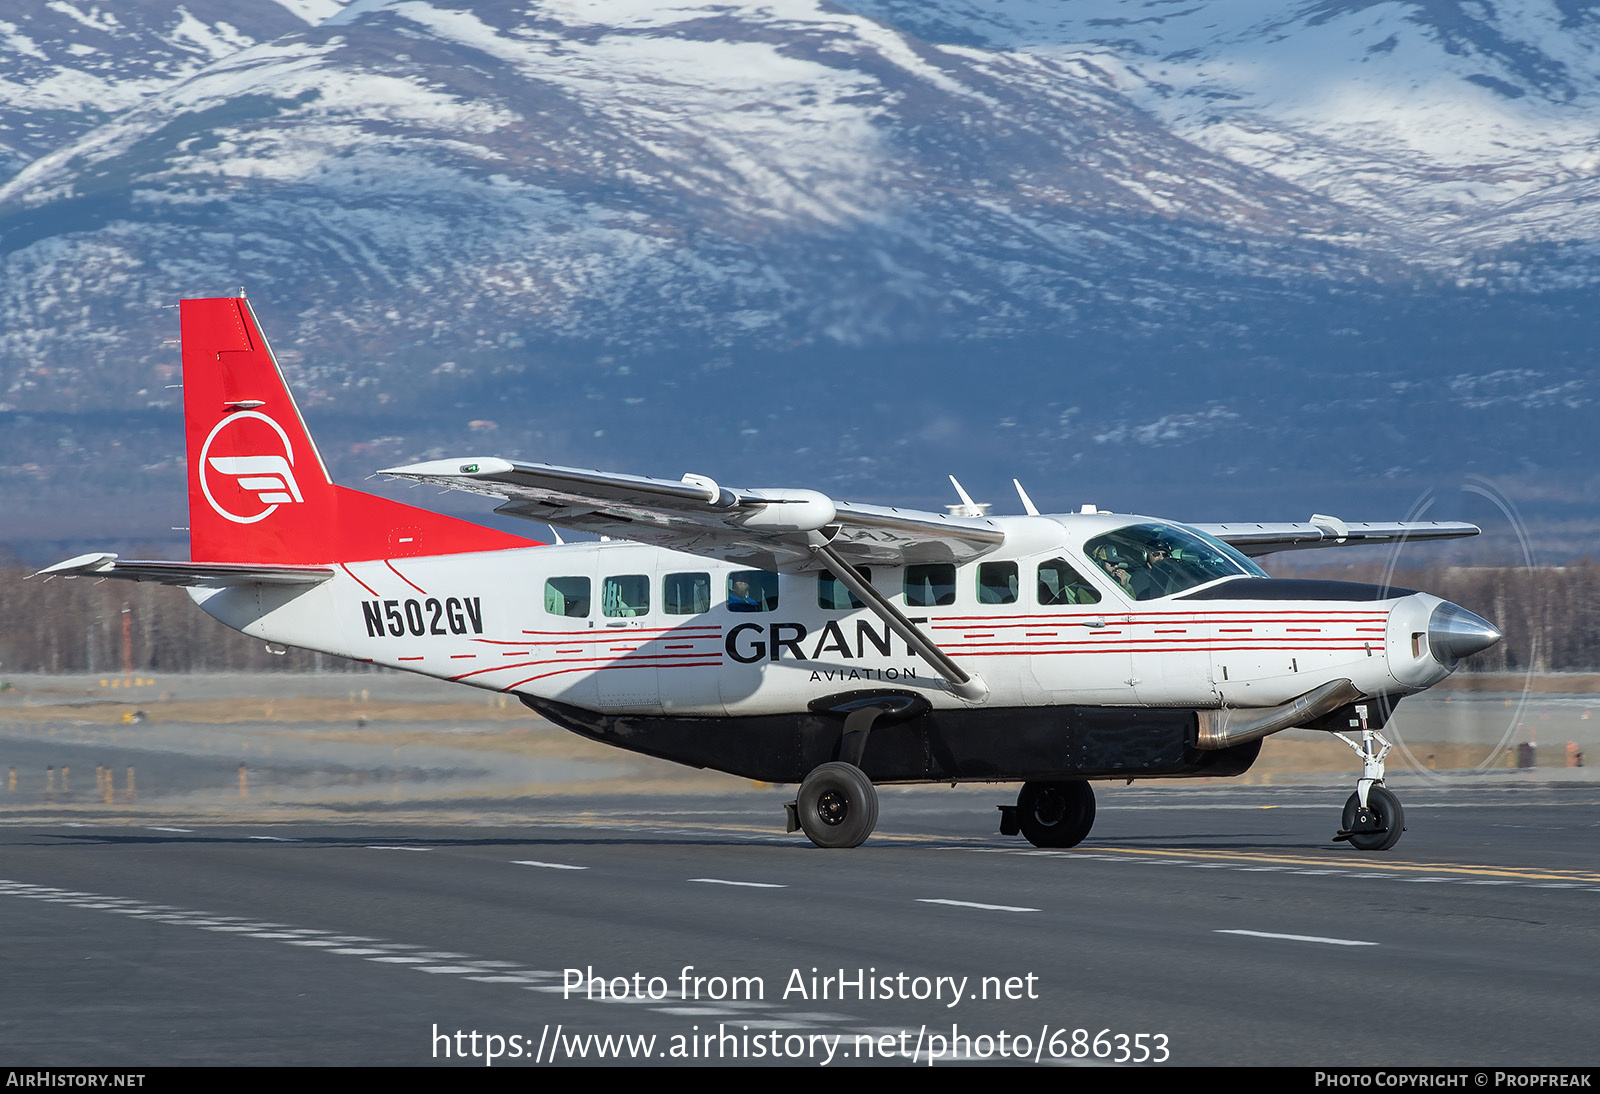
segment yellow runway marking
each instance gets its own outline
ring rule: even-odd
[[[1345,856],[1310,857],[1258,852],[1212,851],[1091,846],[1083,850],[1101,853],[1108,852],[1153,858],[1190,858],[1198,860],[1242,862],[1290,867],[1336,868],[1352,872],[1385,872],[1514,879],[1521,881],[1541,881],[1600,884],[1600,874],[1592,872],[1524,869],[1502,866],[1393,861]]]
[[[805,837],[800,833],[785,834],[780,825],[751,825],[705,821],[693,821],[643,816],[599,816],[579,814],[567,818],[537,817],[528,822],[559,827],[564,826],[599,829],[646,829],[661,832],[681,832],[685,834],[711,834],[720,833],[738,836],[784,839],[791,836],[795,842],[805,845]],[[988,843],[987,837],[941,836],[874,832],[869,840],[874,844],[930,844],[945,846]],[[1009,851],[1026,849],[1027,845],[1002,850]]]
[[[987,837],[940,836],[875,832],[870,838],[870,844],[931,845],[967,850],[973,845],[1000,853],[1044,854],[1068,859],[1079,855],[1112,853],[1154,859],[1182,858],[1213,862],[1220,866],[1228,863],[1336,870],[1347,873],[1389,872],[1399,875],[1416,874],[1538,882],[1600,885],[1600,873],[1581,871],[1538,870],[1499,866],[1377,860],[1332,847],[1326,857],[1246,851],[1137,848],[1088,844],[1076,849],[1040,851],[1026,844],[1002,848],[992,847]],[[595,828],[649,829],[693,835],[727,834],[731,836],[781,839],[786,835],[776,827],[643,816],[598,816],[581,814],[566,818],[537,818],[544,825]],[[804,845],[804,837],[794,832],[794,841]]]

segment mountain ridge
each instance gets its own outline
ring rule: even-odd
[[[307,0],[259,8],[278,22],[240,29],[218,7],[188,5],[226,50],[216,57],[161,26],[128,42],[157,50],[126,77],[128,102],[108,117],[78,117],[27,148],[28,163],[0,181],[0,411],[33,446],[0,447],[0,495],[33,497],[39,467],[63,490],[107,488],[39,460],[40,422],[136,410],[175,413],[172,301],[249,289],[307,414],[326,416],[332,464],[346,473],[492,441],[509,455],[661,472],[660,461],[795,480],[799,474],[867,500],[928,495],[928,462],[974,462],[980,475],[1072,473],[1156,510],[1200,493],[1280,506],[1296,493],[1286,474],[1308,475],[1338,502],[1375,497],[1391,505],[1469,471],[1523,483],[1544,519],[1582,522],[1599,493],[1583,418],[1594,406],[1595,177],[1600,161],[1576,134],[1600,118],[1595,7],[1555,3],[1482,10],[1419,2],[1196,5],[1008,2],[533,5]],[[163,489],[182,444],[148,439],[136,473],[116,489]],[[44,57],[73,56],[66,32],[29,40]],[[0,141],[22,123],[0,114]],[[1177,451],[1190,485],[1171,481]]]

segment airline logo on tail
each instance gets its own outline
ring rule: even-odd
[[[241,524],[255,523],[270,515],[281,505],[304,502],[293,472],[294,454],[286,432],[271,417],[253,410],[242,410],[226,417],[212,429],[203,446],[200,459],[200,485],[207,501],[215,512],[227,520]],[[262,510],[252,513],[234,512],[218,501],[217,492],[227,497],[232,494],[253,495]],[[268,425],[281,443],[282,454],[262,452],[261,448],[271,444],[258,427],[240,426],[251,419]],[[225,438],[222,448],[255,453],[246,455],[210,456],[212,448],[219,437]],[[225,491],[224,483],[231,478],[236,491]],[[214,476],[221,477],[214,492],[212,482]]]

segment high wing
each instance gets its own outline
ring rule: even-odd
[[[824,568],[812,547],[826,543],[837,556],[856,566],[965,562],[997,549],[1006,534],[990,519],[837,502],[817,491],[801,489],[728,489],[703,476],[687,475],[676,481],[490,458],[435,461],[387,469],[380,473],[505,499],[496,512],[780,572],[799,573]]]
[[[159,583],[169,585],[219,588],[255,584],[287,586],[311,586],[330,579],[335,571],[329,567],[162,561],[120,561],[115,553],[93,553],[76,557],[43,569],[36,576],[80,577],[87,576]]]
[[[1249,522],[1197,523],[1188,526],[1228,543],[1247,556],[1254,557],[1282,551],[1341,546],[1360,546],[1468,537],[1480,534],[1481,529],[1468,522],[1348,522],[1316,513],[1308,522],[1253,523]]]

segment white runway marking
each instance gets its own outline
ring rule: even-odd
[[[434,848],[400,845],[367,845],[365,849],[384,850],[411,851],[430,851]]]
[[[917,902],[975,909],[1011,912],[1037,912],[1041,909],[1027,907],[999,905],[938,898],[919,898]]]
[[[1282,933],[1276,933],[1237,929],[1224,929],[1214,932],[1228,934],[1273,939],[1347,946],[1374,946],[1380,944],[1376,942]]]
[[[455,976],[490,983],[516,984],[535,990],[562,992],[564,988],[537,986],[536,981],[554,981],[562,975],[550,970],[529,969],[509,961],[476,958],[453,951],[425,950],[412,943],[387,942],[367,936],[340,934],[314,928],[292,926],[132,900],[0,879],[0,895],[6,895],[187,927],[305,948],[309,951],[365,958],[373,962],[414,971]]]
[[[585,870],[589,868],[584,866],[531,860],[514,860],[513,864],[542,868],[565,870]]]
[[[696,883],[703,883],[742,887],[765,888],[784,888],[788,886],[782,884],[741,881],[711,878],[692,878],[687,880]]]
[[[192,833],[193,830],[184,828],[161,826],[146,826],[150,830],[180,833]]]
[[[487,983],[509,983],[526,984],[531,982],[527,977],[507,974],[505,975],[478,975],[465,977],[470,980]]]

